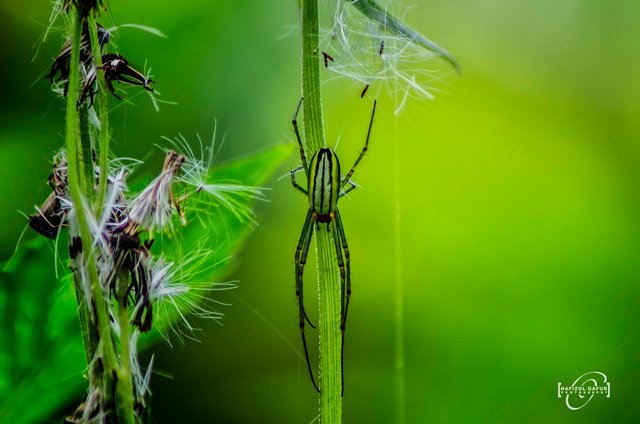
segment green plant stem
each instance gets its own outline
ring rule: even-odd
[[[323,119],[320,86],[320,64],[318,52],[318,0],[302,0],[302,92],[304,99],[304,129],[306,149],[312,153],[325,146]]]
[[[322,225],[316,233],[316,253],[318,260],[318,284],[320,363],[320,411],[322,423],[333,424],[342,422],[342,375],[341,352],[342,348],[340,324],[341,314],[341,303],[340,278],[336,270],[335,244],[332,240],[332,234]]]
[[[98,345],[98,337],[92,326],[90,325],[91,319],[90,313],[85,299],[83,290],[81,286],[81,282],[77,273],[74,273],[74,286],[78,308],[79,319],[83,342],[83,346],[86,360],[88,364],[91,363]]]
[[[119,300],[118,305],[118,320],[120,331],[120,366],[118,371],[117,394],[118,421],[125,423],[133,423],[135,420],[133,406],[133,391],[129,343],[130,341],[130,317],[128,308],[126,295],[127,281],[120,281],[120,287],[118,296]]]
[[[80,185],[84,188],[84,195],[91,200],[94,196],[94,176],[91,134],[88,110],[87,106],[83,104],[84,105],[79,106],[80,132],[81,155],[78,158],[82,171]]]
[[[79,134],[79,118],[76,104],[79,82],[79,72],[70,72],[68,86],[66,116],[66,131],[65,135],[69,188],[71,195],[71,191],[78,192],[80,181],[78,180],[77,151],[77,141]],[[91,362],[97,348],[97,343],[92,342],[90,334],[90,315],[86,304],[90,301],[84,298],[84,293],[81,287],[81,277],[77,274],[75,287],[77,300],[80,303],[84,300],[84,308],[80,309],[79,316],[84,337],[87,362]],[[80,40],[82,28],[76,12],[72,11],[70,14],[70,24],[73,42],[72,43],[72,52],[70,60],[71,69],[78,69],[79,65]]]
[[[318,281],[320,364],[320,410],[321,422],[331,424],[340,423],[342,416],[342,394],[341,333],[340,327],[341,311],[340,297],[341,293],[339,272],[336,262],[334,243],[330,231],[323,228],[316,231],[316,253],[318,265]],[[318,48],[318,0],[302,0],[302,92],[304,99],[304,136],[308,158],[325,144],[320,86],[320,64]]]
[[[96,198],[96,207],[99,215],[102,209],[106,197],[108,173],[109,147],[109,135],[108,94],[104,77],[104,73],[99,71],[102,66],[102,53],[98,39],[97,24],[93,10],[87,18],[93,61],[95,65],[97,74],[98,91],[96,100],[100,125],[99,130],[99,161],[100,169],[98,194]]]
[[[401,179],[400,146],[398,130],[398,119],[396,114],[395,124],[394,151],[394,241],[394,249],[395,255],[394,259],[395,303],[394,307],[395,317],[395,340],[394,359],[395,381],[396,424],[404,424],[406,420],[405,399],[405,350],[404,327],[404,301],[401,234]]]
[[[86,262],[87,269],[91,285],[91,291],[93,299],[90,303],[95,310],[96,325],[100,341],[100,347],[102,359],[105,372],[103,376],[108,386],[111,371],[116,369],[116,359],[111,336],[109,320],[106,312],[105,303],[93,253],[93,245],[82,195],[83,189],[80,183],[80,165],[78,155],[78,141],[80,137],[80,121],[77,106],[80,78],[79,66],[80,46],[83,24],[78,12],[75,8],[70,8],[69,19],[72,36],[72,45],[66,107],[66,128],[65,137],[69,194],[74,206],[73,211],[76,216],[79,235],[82,243],[82,261]],[[105,398],[109,396],[109,390],[105,390],[103,394]],[[80,320],[86,319],[86,315],[80,314]],[[85,322],[81,324],[83,328],[91,324]],[[76,294],[80,299],[84,294]]]

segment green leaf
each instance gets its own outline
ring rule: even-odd
[[[350,4],[359,10],[365,16],[369,19],[381,25],[387,30],[393,33],[409,38],[426,49],[435,53],[453,66],[455,70],[459,73],[461,72],[461,67],[454,57],[448,52],[437,44],[431,41],[419,33],[413,30],[401,22],[374,0],[346,0]]]
[[[79,393],[86,384],[82,377],[85,362],[77,313],[77,306],[71,278],[56,279],[54,267],[54,255],[51,243],[39,238],[24,245],[4,266],[0,272],[0,422],[25,423],[42,420]]]
[[[54,248],[50,242],[40,238],[24,244],[0,270],[0,422],[22,423],[39,422],[51,417],[86,388],[86,382],[82,376],[86,366],[83,350],[72,278],[64,267],[58,266],[58,272],[67,274],[61,278],[56,277]],[[206,236],[215,255],[202,264],[209,274],[202,278],[212,283],[221,281],[231,270],[232,261],[226,259],[236,253],[250,232],[251,223],[239,220],[229,208],[221,207],[213,213],[214,219],[207,221],[194,220],[175,237],[164,242],[178,247],[173,253],[183,252],[188,255],[189,249],[202,247],[202,237]],[[232,181],[245,185],[261,185],[291,152],[291,146],[280,145],[217,167],[210,176],[215,181]],[[178,318],[169,316],[153,324],[157,328],[167,328]],[[241,197],[239,206],[251,207],[252,199]],[[147,346],[158,337],[150,336],[143,343]],[[168,258],[175,261],[180,257]]]

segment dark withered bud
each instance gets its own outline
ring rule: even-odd
[[[145,333],[151,330],[152,324],[152,305],[151,301],[147,298],[143,298],[142,306],[137,309],[133,319],[132,324],[136,326],[141,332]]]
[[[139,235],[135,234],[128,234],[127,232],[123,232],[113,236],[113,240],[112,243],[115,243],[115,252],[123,252],[130,251],[136,249],[141,249],[141,243]]]
[[[72,237],[69,244],[69,258],[73,260],[76,259],[77,255],[82,252],[82,245],[81,238],[77,236],[76,237]]]
[[[68,11],[71,4],[74,4],[80,13],[83,18],[87,17],[91,10],[96,10],[101,7],[106,10],[103,0],[64,0],[63,7],[63,11]]]
[[[62,209],[62,205],[60,199],[64,197],[67,182],[66,181],[67,176],[66,171],[66,161],[62,156],[58,156],[55,160],[53,172],[48,179],[48,183],[53,191],[47,198],[40,208],[36,208],[37,212],[29,217],[29,226],[44,237],[51,239],[56,238],[63,224],[67,212]]]
[[[122,98],[114,90],[113,81],[127,84],[141,86],[150,92],[154,92],[153,88],[148,85],[154,81],[145,77],[142,73],[131,67],[126,59],[120,55],[115,53],[110,53],[102,56],[102,60],[103,64],[101,69],[104,71],[105,80],[108,90],[112,95],[122,101]],[[80,104],[87,99],[93,104],[93,98],[97,92],[95,88],[96,74],[94,67],[87,76],[82,94],[80,100]]]
[[[49,73],[45,77],[51,83],[65,81],[64,93],[66,96],[68,85],[68,81],[70,69],[71,45],[71,40],[67,40],[52,65]],[[83,30],[80,49],[80,60],[82,64],[87,70],[91,69],[93,60],[87,23],[85,23]],[[110,41],[111,35],[108,30],[99,24],[97,24],[98,39],[101,49]]]
[[[142,260],[138,260],[131,270],[131,287],[129,289],[136,293],[135,300],[136,307],[132,321],[132,324],[138,327],[141,332],[148,332],[152,326],[152,304],[150,296],[149,284],[150,270],[146,269],[146,261]]]
[[[103,64],[102,68],[105,73],[105,79],[110,92],[116,97],[120,99],[115,93],[113,85],[113,81],[121,82],[133,85],[139,85],[151,92],[155,91],[148,85],[154,81],[148,79],[141,73],[130,66],[127,60],[119,54],[111,53],[113,54],[107,54],[102,57]]]
[[[30,216],[28,223],[31,228],[43,236],[50,239],[55,239],[59,232],[63,218],[63,214],[59,200],[55,193],[51,193],[38,212]]]

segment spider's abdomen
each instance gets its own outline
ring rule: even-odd
[[[340,187],[340,165],[336,155],[330,148],[322,148],[313,155],[309,168],[308,185],[309,204],[310,210],[320,217],[328,217],[336,208]]]

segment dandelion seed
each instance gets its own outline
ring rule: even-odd
[[[106,412],[101,411],[101,401],[102,397],[100,393],[100,388],[93,387],[90,388],[85,401],[81,403],[71,416],[65,418],[65,423],[71,423],[75,424],[101,423],[106,421],[107,416]]]
[[[324,60],[324,64],[325,68],[328,68],[328,61],[334,62],[334,58],[327,53],[328,52],[322,51],[322,53]]]
[[[146,229],[152,234],[156,228],[163,230],[167,228],[170,224],[173,207],[177,209],[178,214],[181,213],[173,194],[172,185],[177,173],[185,162],[185,157],[172,151],[168,151],[166,155],[162,173],[157,177],[135,198],[131,204],[129,216],[130,220]]]
[[[167,342],[171,343],[170,333],[181,341],[185,338],[195,339],[195,333],[198,329],[191,320],[192,316],[204,319],[220,320],[224,314],[212,310],[209,306],[210,301],[209,294],[212,290],[227,289],[234,286],[230,284],[219,284],[213,285],[208,276],[216,267],[225,262],[228,258],[215,260],[216,252],[206,248],[204,240],[199,246],[178,262],[169,262],[162,258],[153,259],[149,258],[146,268],[149,273],[149,298],[154,307],[154,315],[162,317],[161,321],[168,322],[176,322],[172,327],[162,327],[158,329]]]
[[[332,24],[327,28],[321,29],[320,48],[336,52],[336,60],[329,69],[338,76],[344,77],[364,86],[360,94],[363,98],[368,89],[376,89],[377,95],[384,90],[390,92],[396,99],[396,113],[400,112],[409,100],[434,99],[433,92],[437,91],[433,84],[440,80],[441,72],[437,66],[429,68],[436,57],[443,57],[443,50],[430,50],[418,42],[416,38],[396,30],[396,26],[401,25],[398,20],[389,16],[387,22],[376,14],[381,22],[373,21],[362,13],[360,2],[338,1],[331,4],[328,13],[331,17]]]
[[[220,205],[227,208],[241,221],[255,222],[252,210],[246,204],[247,199],[264,199],[264,188],[249,186],[227,182],[210,183],[212,171],[215,164],[215,149],[216,131],[214,131],[211,143],[207,148],[203,146],[202,140],[198,137],[199,145],[199,151],[197,155],[182,135],[174,140],[166,139],[174,144],[174,148],[185,157],[185,162],[177,179],[194,190],[189,202],[195,203],[193,210],[208,210],[213,206]]]
[[[366,84],[363,89],[360,95],[360,98],[363,98],[368,90],[370,86],[369,84]]]
[[[145,395],[150,394],[149,387],[153,364],[154,357],[152,356],[146,371],[144,374],[140,365],[138,357],[138,349],[137,349],[140,332],[135,328],[130,336],[129,345],[130,360],[131,366],[131,371],[135,388],[137,401],[144,409],[145,405]]]
[[[160,30],[156,28],[144,25],[129,23],[130,24],[121,24],[117,26],[108,28],[111,33],[118,31],[123,28],[131,28],[136,29],[161,38],[167,38],[166,34],[165,34]]]

